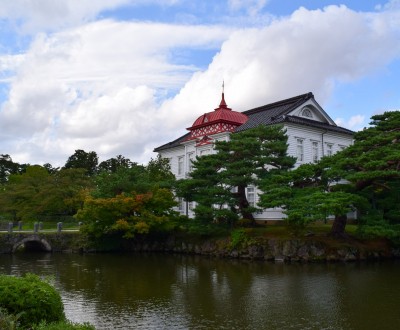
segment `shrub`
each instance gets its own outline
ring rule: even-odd
[[[0,329],[5,330],[15,330],[17,329],[19,324],[18,320],[19,316],[14,316],[16,315],[9,314],[7,310],[3,308],[0,308]]]
[[[61,321],[54,323],[48,324],[45,322],[40,323],[38,326],[34,327],[34,330],[95,330],[95,328],[91,325],[87,323],[81,324],[71,323],[73,322],[67,321]]]
[[[54,287],[48,283],[43,281],[36,275],[27,274],[23,277],[16,277],[4,275],[0,275],[0,307],[6,309],[9,314],[18,315],[18,321],[23,329],[39,323],[43,321],[50,322],[54,322],[61,321],[65,319],[61,297]]]

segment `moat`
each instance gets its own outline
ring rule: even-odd
[[[397,310],[400,305],[400,261],[306,264],[292,264],[222,259],[193,256],[158,254],[103,254],[18,253],[11,255],[0,255],[0,273],[19,275],[28,272],[50,277],[62,295],[67,317],[74,322],[90,322],[98,329],[331,329],[345,329],[398,329],[400,325],[400,315]]]

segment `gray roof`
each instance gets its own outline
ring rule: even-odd
[[[238,127],[236,131],[241,131],[256,127],[262,124],[264,125],[268,125],[277,123],[278,119],[284,115],[288,114],[300,105],[304,103],[313,97],[313,93],[307,93],[294,97],[276,102],[259,107],[249,110],[242,112],[249,117],[248,121],[239,127]]]
[[[310,99],[314,99],[314,96],[312,92],[300,95],[252,109],[242,112],[249,117],[247,122],[236,128],[235,133],[256,127],[260,125],[266,125],[290,123],[308,126],[349,135],[353,135],[354,132],[345,128],[306,118],[288,115],[292,111]],[[188,133],[173,141],[156,148],[153,150],[156,152],[179,146],[187,137],[191,133]]]
[[[155,148],[153,151],[156,152],[163,150],[165,150],[178,146],[188,137],[189,137],[190,133],[191,132],[189,132],[184,135],[178,138],[177,139],[165,144]]]

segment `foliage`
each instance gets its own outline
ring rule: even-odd
[[[95,327],[91,325],[88,323],[81,324],[75,323],[68,321],[59,321],[61,322],[56,322],[52,323],[42,322],[38,325],[34,327],[33,326],[33,330],[95,330]]]
[[[8,181],[8,177],[12,174],[19,174],[24,172],[27,166],[27,164],[20,164],[13,162],[11,156],[7,154],[0,154],[0,184],[4,184]]]
[[[98,241],[102,239],[105,235],[117,233],[121,238],[131,238],[138,234],[146,234],[152,231],[163,230],[167,230],[170,219],[177,215],[171,208],[176,205],[174,197],[170,190],[164,188],[160,188],[144,194],[133,193],[122,193],[114,197],[106,198],[95,198],[89,195],[85,201],[83,209],[78,211],[76,218],[84,223],[82,231],[88,234],[91,239]]]
[[[96,189],[92,193],[93,197],[106,198],[110,198],[120,194],[124,192],[136,191],[140,193],[144,193],[148,190],[149,186],[148,182],[144,180],[145,174],[145,168],[144,166],[133,163],[130,168],[120,167],[114,172],[100,172],[95,178]]]
[[[38,276],[31,274],[27,274],[23,277],[18,278],[12,276],[0,275],[0,307],[6,309],[9,314],[19,315],[18,320],[22,328],[27,328],[32,325],[40,323],[41,321],[54,322],[64,320],[63,305],[59,293],[49,284],[41,280]]]
[[[96,189],[91,193],[95,197],[100,197],[104,198],[109,197],[113,197],[124,192],[127,193],[134,191],[138,193],[145,193],[150,191],[155,187],[170,188],[175,178],[170,169],[169,163],[167,159],[162,159],[160,156],[155,159],[150,160],[147,166],[140,165],[136,163],[130,163],[129,167],[125,166],[120,166],[114,171],[102,171],[95,177]]]
[[[325,221],[330,216],[335,215],[334,225],[332,227],[332,233],[341,236],[344,232],[344,227],[335,227],[335,221],[342,226],[345,225],[346,214],[351,211],[355,211],[357,207],[361,207],[366,205],[365,200],[361,197],[356,195],[351,192],[351,187],[346,183],[331,170],[331,165],[330,158],[326,158],[320,162],[315,164],[304,164],[292,171],[284,172],[265,178],[261,183],[261,188],[263,193],[260,197],[260,205],[266,208],[277,207],[282,208],[287,216],[286,220],[289,225],[296,233],[300,232],[310,224],[319,220]],[[334,232],[334,228],[338,228],[338,232]]]
[[[194,169],[190,174],[190,178],[177,183],[176,191],[178,196],[182,197],[189,201],[195,201],[197,205],[195,211],[197,220],[207,223],[225,223],[232,226],[240,216],[249,220],[254,224],[254,219],[252,213],[258,209],[250,205],[246,196],[246,187],[253,185],[257,186],[260,179],[278,170],[286,170],[292,167],[295,161],[293,157],[287,156],[287,137],[280,126],[260,126],[259,127],[231,135],[229,141],[215,141],[215,149],[216,153],[196,158],[193,164]]]
[[[372,210],[366,210],[362,216],[368,217],[368,212],[381,215],[381,219],[391,224],[396,224],[400,223],[400,118],[400,111],[393,111],[378,115],[372,116],[371,126],[355,134],[355,143],[351,146],[333,157],[332,161],[340,174],[353,185],[355,192],[368,200]]]
[[[162,188],[171,188],[175,181],[175,177],[171,171],[169,160],[158,155],[154,160],[152,157],[146,167],[147,178],[149,182],[156,184]]]
[[[178,196],[183,197],[188,201],[196,201],[197,204],[195,210],[196,218],[192,225],[197,227],[206,229],[212,223],[228,223],[237,219],[237,215],[233,212],[229,212],[228,207],[233,204],[233,200],[230,188],[224,185],[219,174],[223,167],[223,164],[216,154],[199,157],[193,164],[194,170],[190,175],[192,179],[179,180],[176,185],[176,192]]]
[[[18,319],[20,315],[15,315],[9,314],[8,310],[4,308],[0,307],[0,329],[5,330],[17,330],[19,325],[19,323]]]
[[[85,174],[85,169],[63,169],[50,174],[47,169],[38,165],[28,166],[25,173],[10,175],[9,179],[0,192],[0,209],[13,221],[25,220],[23,221],[41,220],[41,218],[51,217],[70,216],[74,215],[82,205],[84,196],[85,189],[89,189],[91,185],[91,180]]]
[[[253,228],[237,228],[239,229],[235,229],[230,233],[231,237],[230,244],[229,243],[230,248],[234,249],[237,248],[245,248],[251,245],[256,243],[256,239],[248,234],[252,233]]]
[[[118,169],[123,168],[129,168],[134,164],[128,159],[121,155],[119,155],[115,157],[117,158],[111,158],[105,161],[101,162],[98,166],[97,171],[100,172],[104,172],[115,173]]]
[[[77,149],[79,150],[75,150],[75,153],[69,157],[67,161],[64,166],[65,169],[84,169],[86,170],[86,174],[90,176],[94,175],[97,171],[98,159],[97,153],[93,151],[87,152],[83,151],[85,150]]]
[[[360,225],[357,232],[361,238],[366,238],[381,237],[385,237],[393,241],[400,242],[400,225],[389,225],[384,222],[380,222],[376,223],[368,223],[368,225]]]
[[[54,174],[61,169],[58,167],[53,167],[50,163],[46,163],[42,165],[44,166],[43,167],[47,170],[49,174]]]
[[[391,224],[400,223],[400,129],[400,111],[382,114],[372,117],[371,127],[355,134],[355,141],[353,145],[330,157],[325,157],[317,164],[305,164],[293,171],[276,176],[265,178],[261,185],[263,192],[260,205],[264,207],[283,207],[290,223],[296,226],[303,227],[316,220],[323,220],[329,215],[335,215],[331,233],[339,236],[344,234],[346,223],[346,213],[356,209],[361,217],[361,223],[366,225],[379,215],[381,220]]]

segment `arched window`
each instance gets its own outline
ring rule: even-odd
[[[305,117],[309,118],[313,118],[313,116],[311,110],[307,108],[306,108],[302,110],[302,116]]]

